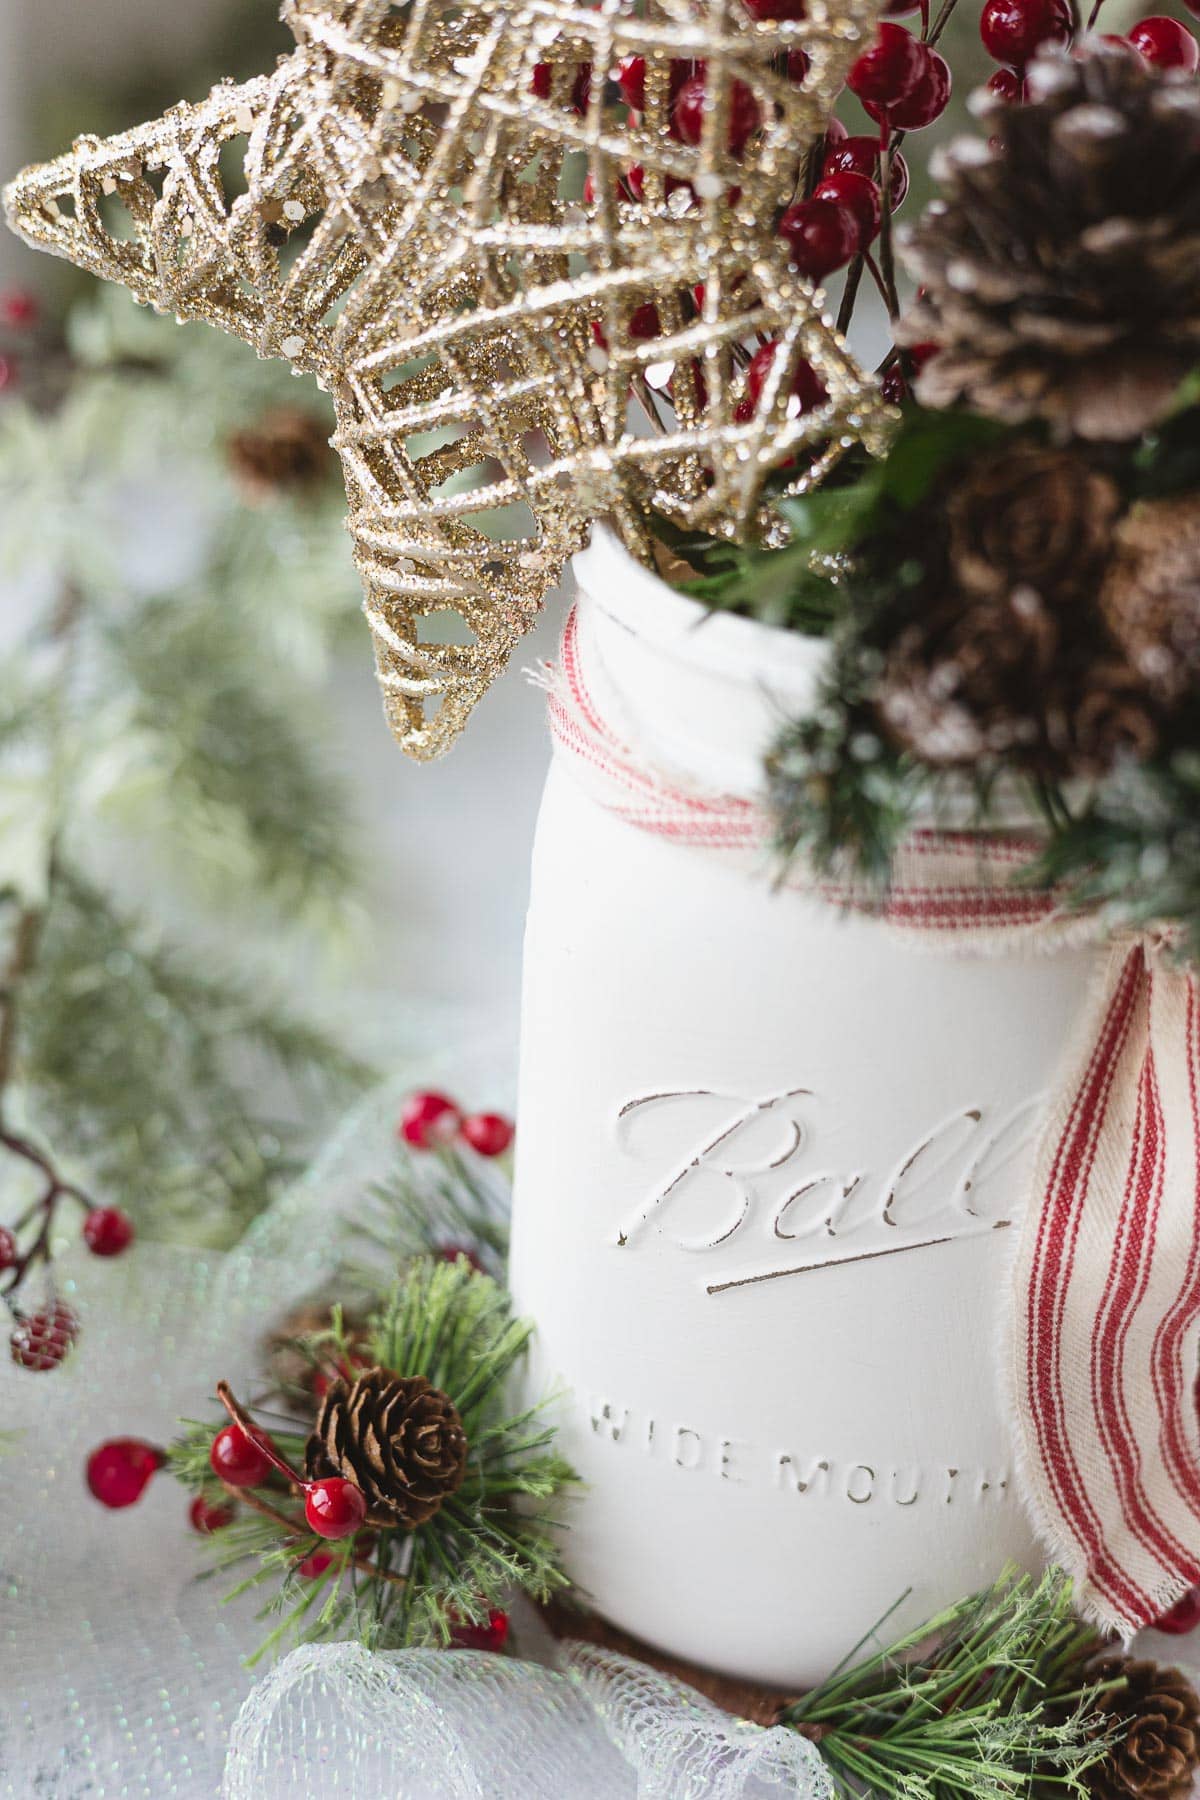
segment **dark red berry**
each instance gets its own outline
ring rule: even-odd
[[[1181,70],[1186,73],[1194,73],[1200,64],[1200,46],[1190,31],[1174,19],[1163,16],[1150,16],[1136,23],[1128,33],[1128,41],[1147,63],[1157,67]]]
[[[986,84],[988,92],[1007,104],[1020,104],[1025,98],[1025,84],[1023,78],[1012,69],[1000,68],[992,75]]]
[[[164,1452],[156,1446],[137,1438],[118,1438],[101,1444],[91,1452],[86,1465],[87,1486],[94,1498],[107,1508],[118,1510],[132,1505],[138,1501],[152,1477],[165,1461]]]
[[[216,1434],[210,1449],[210,1464],[215,1474],[228,1485],[237,1488],[253,1488],[266,1480],[272,1466],[260,1444],[236,1423],[231,1423]]]
[[[811,199],[795,203],[786,210],[777,227],[778,234],[787,242],[790,262],[801,274],[814,281],[819,281],[849,261],[856,251],[859,233],[856,217],[848,208],[826,199]]]
[[[366,1517],[367,1503],[361,1490],[351,1481],[335,1476],[311,1482],[305,1487],[305,1516],[310,1529],[317,1535],[330,1541],[352,1536],[362,1525]]]
[[[468,1116],[463,1120],[461,1132],[463,1138],[477,1154],[489,1158],[498,1156],[507,1151],[513,1141],[515,1130],[513,1122],[503,1115],[492,1111]]]
[[[1200,1588],[1194,1588],[1187,1593],[1164,1615],[1154,1623],[1154,1629],[1172,1635],[1186,1635],[1200,1626]]]
[[[572,87],[571,103],[574,110],[581,115],[586,113],[590,99],[591,81],[591,63],[580,65]],[[554,71],[551,64],[543,62],[535,66],[529,85],[529,90],[538,100],[550,99],[553,89]]]
[[[907,98],[915,88],[924,73],[925,64],[921,42],[902,26],[885,21],[879,25],[874,43],[854,61],[847,79],[847,85],[861,100],[879,108],[888,109]]]
[[[202,1495],[197,1495],[190,1503],[188,1515],[192,1529],[201,1535],[209,1535],[223,1529],[233,1522],[235,1515],[233,1508],[226,1505],[209,1503]]]
[[[829,200],[848,209],[856,219],[859,235],[854,254],[863,250],[873,241],[880,227],[882,211],[882,197],[878,184],[868,176],[854,171],[839,171],[823,177],[814,190],[813,198]]]
[[[50,1308],[19,1319],[10,1336],[10,1353],[14,1362],[25,1369],[36,1372],[48,1372],[61,1365],[79,1334],[79,1322],[75,1314],[64,1302],[58,1301]]]
[[[537,64],[534,68],[529,85],[529,90],[536,98],[544,100],[549,98],[552,87],[552,69],[550,64],[542,62]]]
[[[879,183],[881,172],[880,144],[875,136],[858,135],[846,137],[827,150],[824,162],[823,177],[842,171],[861,173]],[[891,204],[893,213],[901,206],[908,192],[909,180],[908,166],[901,151],[893,151],[891,158]]]
[[[629,56],[622,60],[618,67],[617,82],[623,97],[629,106],[640,113],[645,108],[645,59],[640,56]]]
[[[792,85],[801,86],[807,77],[810,66],[810,57],[802,48],[793,48],[787,53],[786,70],[787,78]]]
[[[702,137],[706,102],[705,75],[694,75],[682,85],[672,108],[672,128],[675,135],[686,144],[698,145]],[[735,80],[730,91],[728,122],[728,147],[734,156],[741,154],[751,136],[761,123],[760,108],[751,91],[743,82]]]
[[[483,1272],[483,1264],[474,1249],[464,1244],[454,1243],[446,1243],[438,1246],[436,1254],[443,1260],[452,1263],[461,1259],[466,1261],[476,1272]]]
[[[333,1552],[319,1549],[312,1552],[300,1561],[297,1567],[297,1574],[306,1579],[315,1579],[326,1572],[334,1560]]]
[[[880,387],[884,398],[891,404],[898,404],[909,397],[911,393],[901,360],[898,356],[888,367],[881,378]],[[922,342],[909,348],[906,353],[907,361],[914,375],[918,374],[931,357],[937,353],[938,345],[932,342]]]
[[[743,5],[753,18],[760,21],[772,20],[779,21],[801,20],[806,16],[806,7],[805,0],[743,0]]]
[[[919,10],[921,0],[886,0],[883,10],[883,16],[889,18],[899,17],[908,15]]]
[[[756,409],[779,346],[777,340],[771,340],[758,348],[747,369],[745,398],[735,411],[739,422],[747,422]],[[802,413],[810,411],[827,399],[827,389],[808,360],[801,360],[793,375],[792,396],[800,402],[799,409]]]
[[[134,1240],[135,1228],[129,1217],[118,1208],[102,1207],[89,1210],[83,1225],[84,1240],[92,1254],[103,1257],[112,1257],[123,1253]]]
[[[449,1144],[457,1136],[461,1123],[461,1114],[455,1103],[443,1094],[431,1090],[417,1092],[410,1096],[402,1108],[398,1128],[398,1135],[413,1148],[429,1150]]]
[[[997,61],[1021,69],[1042,46],[1070,43],[1073,33],[1073,22],[1068,0],[985,0],[980,21],[980,33],[985,49]]]
[[[461,1624],[453,1627],[450,1640],[451,1647],[497,1653],[502,1650],[509,1634],[510,1624],[508,1614],[498,1609],[490,1609],[487,1624]]]
[[[942,115],[949,100],[952,86],[952,77],[949,64],[934,48],[920,42],[918,46],[924,62],[924,72],[914,88],[906,97],[885,109],[864,101],[864,106],[870,115],[882,121],[885,117],[891,128],[908,132],[924,129]]]
[[[0,323],[14,329],[22,329],[35,323],[39,316],[40,308],[36,296],[28,289],[13,287],[0,291]]]
[[[19,1260],[19,1247],[14,1234],[9,1228],[0,1226],[0,1273],[10,1268]]]
[[[1184,7],[1195,17],[1200,18],[1200,0],[1183,0]]]

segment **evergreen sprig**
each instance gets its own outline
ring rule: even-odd
[[[412,1529],[391,1528],[331,1544],[310,1533],[294,1493],[278,1476],[247,1497],[235,1520],[210,1538],[216,1567],[246,1570],[232,1593],[264,1592],[264,1616],[277,1619],[258,1656],[287,1640],[353,1635],[373,1649],[451,1643],[455,1630],[481,1623],[515,1591],[543,1601],[566,1585],[554,1541],[555,1521],[549,1505],[576,1477],[555,1449],[545,1404],[515,1405],[510,1392],[533,1327],[514,1318],[505,1289],[466,1263],[421,1259],[408,1268],[363,1332],[349,1330],[336,1310],[330,1328],[298,1342],[315,1375],[379,1366],[404,1377],[420,1375],[448,1395],[460,1415],[469,1450],[465,1477],[430,1520]],[[207,1460],[214,1427],[192,1422],[170,1454],[175,1475],[213,1504],[229,1503]],[[274,1445],[293,1467],[301,1465],[308,1426],[299,1422],[271,1432]]]
[[[512,1188],[503,1167],[466,1156],[452,1146],[414,1154],[399,1146],[391,1169],[369,1187],[348,1226],[349,1254],[346,1276],[352,1283],[377,1292],[379,1267],[393,1269],[419,1257],[462,1251],[496,1279],[503,1280],[508,1258]]]
[[[815,1740],[842,1796],[869,1793],[883,1800],[1003,1800],[1004,1796],[1087,1794],[1086,1773],[1109,1753],[1113,1736],[1098,1715],[1096,1700],[1102,1689],[1087,1677],[1087,1663],[1100,1645],[1095,1633],[1072,1612],[1070,1582],[1054,1570],[1039,1580],[1009,1573],[990,1590],[961,1602],[862,1661],[851,1662],[787,1709],[782,1720]]]

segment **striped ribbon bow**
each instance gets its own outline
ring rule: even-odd
[[[1103,1626],[1127,1636],[1158,1617],[1200,1581],[1200,1429],[1196,1377],[1200,1306],[1200,979],[1152,935],[1112,944],[1104,980],[1080,1040],[1087,1045],[1044,1121],[1016,1255],[1006,1324],[1023,1496],[1052,1556],[1075,1579],[1078,1603]],[[1037,845],[1030,836],[919,830],[901,848],[885,900],[791,870],[788,880],[840,904],[872,909],[891,927],[935,932],[957,950],[1041,947],[1078,939],[1079,919],[1066,917],[1053,894],[1011,882]],[[566,624],[559,664],[544,675],[555,745],[597,802],[635,827],[684,844],[763,862],[769,846],[770,825],[762,808],[748,800],[696,790],[649,765],[612,726],[584,680],[575,612]]]

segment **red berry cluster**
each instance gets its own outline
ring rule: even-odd
[[[366,1519],[367,1503],[358,1485],[340,1476],[307,1479],[285,1461],[268,1434],[247,1419],[222,1383],[218,1392],[231,1415],[231,1422],[215,1435],[210,1450],[210,1467],[228,1490],[250,1490],[263,1484],[275,1471],[303,1498],[306,1523],[314,1534],[327,1540],[340,1540],[357,1534]]]
[[[29,1371],[46,1372],[59,1368],[78,1337],[79,1325],[78,1317],[64,1301],[56,1300],[33,1314],[19,1316],[10,1335],[9,1343],[12,1360],[19,1366]]]
[[[980,21],[980,36],[989,55],[1004,66],[987,82],[988,90],[1010,104],[1025,99],[1025,71],[1032,58],[1044,48],[1070,45],[1076,29],[1070,0],[984,0]],[[1167,16],[1149,16],[1136,23],[1124,37],[1105,33],[1103,41],[1138,53],[1146,62],[1158,67],[1194,74],[1200,66],[1200,46],[1192,33],[1181,23]],[[1184,0],[1190,11],[1200,17],[1200,0]],[[1096,0],[1090,23],[1095,21],[1102,0]]]
[[[513,1121],[498,1112],[463,1113],[457,1103],[442,1093],[432,1090],[422,1090],[413,1093],[404,1103],[397,1126],[397,1135],[412,1148],[424,1151],[446,1149],[459,1140],[483,1157],[499,1157],[511,1147],[515,1133]]]

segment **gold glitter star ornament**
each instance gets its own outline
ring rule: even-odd
[[[511,4],[389,6],[385,0],[295,1],[283,11],[298,46],[270,72],[111,139],[80,138],[66,157],[22,175],[5,194],[11,223],[26,240],[128,287],[137,299],[183,319],[203,319],[314,375],[333,401],[354,545],[390,723],[410,754],[432,757],[449,746],[599,512],[611,512],[630,545],[645,554],[650,511],[729,536],[760,536],[772,523],[762,484],[784,464],[803,487],[826,449],[869,433],[882,417],[877,395],[822,316],[820,297],[790,273],[774,221],[796,191],[804,149],[818,139],[847,67],[872,29],[879,0],[812,0],[802,21],[757,23],[738,0],[525,0]],[[781,346],[757,401],[746,407],[745,363],[762,335]],[[801,416],[790,395],[801,358],[817,371],[827,400]],[[696,130],[679,130],[679,87],[701,81]],[[631,58],[639,60],[641,91],[628,103]]]

